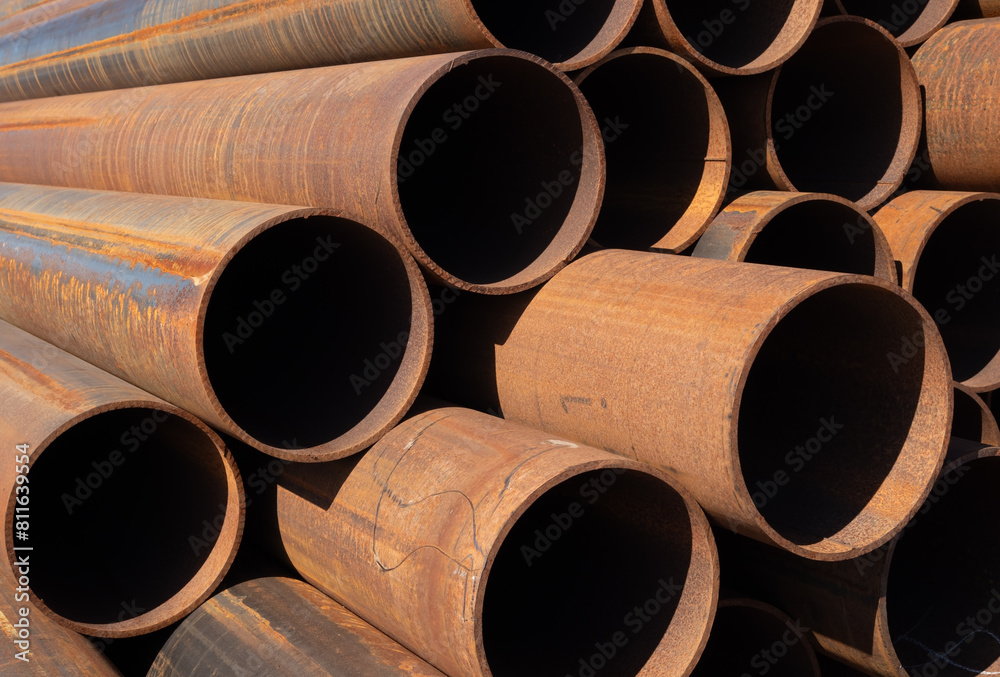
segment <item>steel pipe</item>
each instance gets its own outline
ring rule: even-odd
[[[884,232],[900,266],[902,286],[912,293],[933,316],[944,339],[951,361],[955,379],[979,393],[1000,387],[1000,302],[1000,234],[990,224],[1000,218],[1000,194],[912,191],[893,200],[875,215],[875,219]]]
[[[152,664],[147,677],[214,677],[220,674],[265,674],[271,677],[292,677],[328,675],[332,677],[400,677],[406,675],[421,677],[445,677],[442,673],[421,660],[307,583],[284,577],[267,577],[247,581],[223,590],[207,601],[176,629]]]
[[[916,155],[921,129],[921,93],[914,68],[902,46],[883,27],[859,17],[834,17],[821,20],[803,47],[784,64],[772,72],[750,78],[729,78],[714,83],[732,126],[734,165],[731,178],[730,198],[752,190],[773,190],[832,193],[855,202],[867,212],[882,203],[901,185]]]
[[[343,215],[396,234],[431,275],[451,285],[485,293],[505,293],[537,285],[574,257],[588,238],[597,215],[604,186],[604,156],[600,130],[583,96],[567,77],[532,55],[502,50],[470,52],[0,104],[0,180],[50,185],[335,208]]]
[[[817,655],[818,661],[823,677],[868,677],[865,673],[858,671],[847,665],[836,660],[827,657],[823,655]]]
[[[465,409],[437,409],[407,420],[359,458],[318,466],[290,465],[277,480],[276,515],[285,555],[308,581],[448,675],[468,677],[576,674],[584,669],[619,675],[686,674],[702,651],[715,610],[719,583],[716,555],[708,522],[694,500],[667,475],[636,462]]]
[[[643,44],[666,48],[684,57],[708,75],[752,75],[774,69],[784,62],[803,45],[816,23],[824,0],[769,0],[765,2],[752,2],[748,0],[702,0],[696,3],[685,0],[645,0],[634,28],[625,40],[625,44]]]
[[[1000,446],[1000,428],[994,415],[987,403],[975,392],[963,385],[955,383],[955,398],[952,430],[951,437],[980,443],[991,446]]]
[[[836,560],[859,556],[891,538],[917,510],[933,484],[948,444],[954,394],[947,357],[932,318],[903,289],[877,278],[613,250],[590,255],[576,261],[538,291],[502,344],[496,346],[496,384],[505,418],[665,468],[680,479],[717,523],[809,559]]]
[[[957,8],[953,16],[954,19],[959,20],[1000,17],[1000,0],[960,0]]]
[[[896,273],[892,252],[884,234],[872,218],[850,201],[828,194],[759,191],[742,197],[729,204],[715,219],[707,229],[692,252],[695,257],[867,275],[871,275],[896,283]]]
[[[16,602],[27,603],[77,632],[102,637],[127,637],[152,632],[183,618],[207,598],[228,570],[240,541],[244,522],[244,491],[234,461],[217,435],[196,418],[6,323],[0,321],[0,441],[9,457],[0,469],[0,493],[3,497],[5,573],[2,584],[13,574],[18,584]]]
[[[944,26],[951,18],[961,0],[826,0],[834,11],[844,15],[856,15],[874,21],[891,33],[905,48],[913,47],[925,41]]]
[[[431,348],[431,305],[420,271],[400,245],[368,227],[317,209],[0,183],[0,317],[180,407],[273,456],[309,462],[343,457],[366,448],[399,421],[412,403],[427,371]]]
[[[718,98],[708,81],[684,59],[660,49],[640,47],[619,50],[575,78],[602,126],[607,162],[607,184],[603,204],[590,241],[597,246],[682,251],[695,241],[718,212],[728,185],[732,156],[728,122]]]

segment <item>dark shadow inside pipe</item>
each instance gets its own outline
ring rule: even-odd
[[[281,223],[255,237],[228,263],[212,293],[205,320],[204,345],[207,374],[221,404],[235,422],[257,440],[279,448],[306,448],[326,443],[354,427],[376,407],[393,382],[407,347],[412,308],[410,283],[399,251],[379,234],[353,221],[316,216]]]
[[[71,427],[46,448],[30,471],[30,578],[33,595],[56,613],[78,623],[108,624],[131,619],[166,602],[194,577],[211,553],[224,520],[228,497],[226,465],[208,436],[191,423],[164,412],[146,409],[127,409],[98,414]]]
[[[787,23],[797,0],[770,0],[766,3],[747,0],[666,0],[666,5],[675,24],[690,45],[708,59],[732,68],[744,67],[756,60],[773,46]]]
[[[424,252],[447,272],[470,283],[492,284],[516,275],[538,259],[558,234],[576,197],[583,159],[583,131],[574,94],[553,73],[530,61],[506,57],[485,57],[456,68],[436,81],[419,100],[404,130],[399,153],[398,193],[409,229]]]
[[[1000,518],[995,498],[1000,479],[1000,458],[990,457],[972,461],[967,467],[943,475],[932,492],[929,501],[912,526],[904,532],[895,548],[888,576],[886,599],[887,618],[894,648],[908,674],[934,674],[940,677],[960,677],[976,674],[994,674],[1000,667],[1000,584],[996,577],[1000,566],[1000,541],[982,527],[995,523],[993,517]]]
[[[874,275],[876,262],[876,243],[870,224],[856,211],[840,203],[815,200],[796,204],[779,213],[764,227],[751,244],[744,260],[748,262],[816,270],[821,270],[868,275]]]
[[[487,29],[506,47],[523,50],[540,56],[554,64],[569,60],[582,51],[596,38],[608,20],[615,5],[615,0],[471,0],[471,4]]]
[[[955,380],[965,381],[980,373],[1000,352],[1000,231],[996,226],[1000,213],[1000,201],[989,200],[969,203],[955,210],[938,226],[928,240],[918,262],[913,287],[914,296],[927,308],[937,323],[950,357]]]
[[[738,432],[739,457],[745,482],[761,515],[781,536],[798,545],[813,545],[839,532],[865,510],[877,492],[894,489],[883,484],[896,463],[914,421],[923,382],[925,354],[921,316],[916,309],[889,291],[857,283],[826,289],[803,301],[778,323],[765,340],[749,371],[739,407]]]
[[[941,4],[936,0],[841,0],[841,4],[847,14],[862,16],[876,22],[897,38],[911,28],[918,22],[929,5]]]
[[[597,470],[569,479],[546,492],[520,517],[500,548],[488,576],[483,613],[483,631],[486,656],[494,677],[520,677],[596,673],[604,677],[636,676],[661,641],[675,613],[691,559],[692,541],[690,516],[681,497],[660,479],[635,471]]]
[[[805,645],[809,640],[784,622],[780,617],[758,608],[732,605],[720,607],[715,618],[708,643],[692,677],[734,677],[748,674],[755,675],[767,674],[771,677],[806,677],[817,674],[811,655]]]
[[[782,66],[774,86],[771,123],[778,158],[789,180],[799,191],[833,193],[854,201],[864,198],[884,178],[894,159],[900,140],[904,109],[900,83],[901,69],[899,48],[881,33],[863,24],[851,22],[836,22],[818,27],[801,50]]]
[[[606,248],[647,249],[656,244],[691,207],[702,181],[709,146],[711,121],[708,100],[703,84],[698,78],[669,59],[653,54],[632,54],[611,60],[591,73],[580,85],[602,128],[607,160],[607,180],[603,206],[591,237]],[[711,215],[706,211],[706,222]]]
[[[984,412],[976,398],[962,390],[956,388],[954,394],[954,412],[951,436],[972,441],[981,441],[983,436],[983,420]]]

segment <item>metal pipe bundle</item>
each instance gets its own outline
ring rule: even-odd
[[[905,47],[913,47],[925,41],[947,23],[961,0],[826,0],[831,10],[840,14],[860,16],[875,22],[887,30]]]
[[[40,611],[75,631],[102,637],[127,637],[154,631],[183,618],[207,598],[229,568],[241,538],[244,521],[244,491],[234,461],[218,436],[196,418],[6,323],[0,321],[0,441],[9,458],[0,468],[0,491],[3,497],[5,574],[0,584],[17,581],[15,601],[31,615]]]
[[[419,269],[401,246],[375,230],[320,209],[0,183],[0,317],[194,414],[264,452],[287,459],[317,461],[343,457],[366,448],[398,422],[415,399],[430,360],[432,306]]]

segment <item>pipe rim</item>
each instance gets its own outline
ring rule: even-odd
[[[928,0],[916,20],[904,31],[895,37],[903,46],[907,48],[916,46],[924,42],[948,23],[952,15],[958,7],[960,0]],[[844,15],[851,15],[856,13],[845,8],[842,0],[832,0],[837,11]]]

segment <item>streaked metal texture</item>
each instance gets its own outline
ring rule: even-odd
[[[826,0],[832,10],[841,14],[861,16],[874,21],[887,30],[905,47],[913,47],[925,41],[948,22],[959,5],[959,0],[877,0]]]
[[[955,400],[952,430],[952,437],[980,443],[991,446],[1000,446],[1000,428],[994,415],[987,404],[981,396],[967,387],[957,383],[955,383]]]

